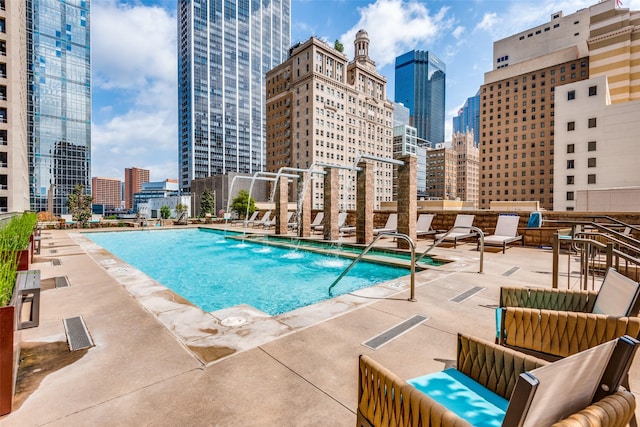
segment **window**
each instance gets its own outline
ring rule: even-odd
[[[574,199],[574,192],[572,191],[568,191],[570,192],[566,192],[566,200],[571,201],[575,200]]]
[[[596,118],[589,118],[588,123],[588,127],[591,128],[595,128],[597,124],[596,123]]]
[[[597,86],[590,86],[588,90],[588,92],[589,96],[593,96],[597,95]]]
[[[575,90],[569,90],[567,94],[567,99],[570,100],[575,100]]]
[[[588,166],[589,168],[596,167],[596,158],[588,158]]]
[[[567,147],[567,153],[574,153],[575,149],[575,145],[573,144],[568,144]]]
[[[574,183],[574,176],[568,176],[567,175],[566,180],[567,185],[573,185]]]
[[[574,169],[574,160],[567,160],[567,169]]]
[[[574,131],[575,129],[575,122],[573,121],[567,123],[567,131]]]
[[[596,182],[596,175],[594,174],[589,174],[588,177],[588,184],[595,184]]]
[[[588,151],[596,151],[596,141],[589,141],[588,144]]]

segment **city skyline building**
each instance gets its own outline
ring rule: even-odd
[[[439,200],[455,200],[457,197],[457,173],[458,169],[457,154],[453,149],[442,144],[439,144],[432,148],[427,149],[427,198]]]
[[[443,143],[445,136],[445,107],[446,67],[445,63],[432,53],[428,51],[413,50],[397,57],[395,61],[395,101],[403,104],[410,110],[411,118],[411,125],[417,129],[417,137],[433,144]]]
[[[287,58],[290,45],[291,19],[291,0],[266,0],[259,2],[241,2],[237,0],[179,0],[177,10],[178,33],[179,169],[179,183],[182,191],[189,192],[191,180],[230,172],[253,173],[264,170],[266,154],[265,139],[265,74]]]
[[[0,213],[11,212],[21,212],[29,209],[29,175],[27,117],[27,96],[26,57],[27,53],[26,34],[26,8],[24,2],[0,0],[0,186]]]
[[[475,96],[468,98],[458,112],[458,115],[453,117],[452,133],[454,134],[458,133],[465,134],[469,131],[473,132],[474,143],[477,147],[480,140],[480,92],[478,91]]]
[[[369,56],[369,38],[365,30],[359,30],[354,41],[355,58],[351,61],[332,46],[315,37],[293,47],[287,61],[267,73],[267,172],[277,172],[281,167],[308,168],[315,164],[322,163],[342,166],[339,172],[340,187],[339,202],[341,211],[356,209],[355,173],[350,170],[361,154],[382,158],[393,159],[393,104],[386,97],[386,79],[377,71],[375,63]],[[375,161],[374,207],[379,207],[381,202],[392,202],[393,165],[383,161]],[[315,177],[312,186],[312,209],[324,209],[323,179]]]
[[[124,179],[124,193],[125,209],[129,210],[134,208],[134,194],[140,192],[144,183],[150,182],[150,170],[135,167],[131,168],[125,168]]]
[[[123,199],[122,194],[122,181],[114,178],[92,177],[91,193],[92,197],[92,204],[97,205],[103,205],[105,210],[121,209]]]
[[[456,154],[457,158],[457,198],[463,201],[468,201],[473,202],[475,208],[478,206],[479,185],[479,150],[474,140],[473,133],[470,131],[463,133],[455,132],[452,136],[452,147]]]
[[[82,0],[73,2],[61,0],[27,0],[26,5],[28,102],[30,197],[30,208],[36,212],[48,210],[49,194],[52,198],[53,215],[68,214],[66,203],[68,196],[77,185],[82,185],[86,195],[91,193],[91,71],[90,48],[90,2]]]

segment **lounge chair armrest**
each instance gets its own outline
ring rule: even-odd
[[[503,336],[501,342],[510,347],[533,351],[556,357],[565,357],[619,337],[623,335],[628,335],[637,339],[640,334],[640,318],[632,317],[615,317],[599,314],[570,312],[566,311],[541,310],[525,308],[506,308],[503,312]]]
[[[627,426],[634,414],[636,405],[635,399],[632,393],[621,388],[615,393],[606,397],[599,401],[555,424],[551,427],[583,427],[587,426],[598,427],[622,427]]]
[[[597,295],[596,291],[565,290],[538,288],[506,287],[502,287],[500,293],[500,307],[521,307],[554,310],[561,310],[583,312],[592,312]]]
[[[439,425],[445,427],[472,427],[470,424],[406,382],[368,356],[360,355],[359,362],[358,417],[357,426],[398,426],[421,425],[426,426]]]
[[[463,373],[488,389],[509,400],[518,377],[523,372],[528,371],[547,364],[548,362],[487,341],[461,334],[458,334],[457,370]]]

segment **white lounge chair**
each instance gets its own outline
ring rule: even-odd
[[[375,236],[384,232],[396,232],[397,230],[397,214],[395,213],[391,213],[388,217],[385,226],[381,228],[377,228],[373,230],[374,237]]]
[[[418,237],[434,234],[437,232],[431,226],[432,221],[435,215],[433,214],[419,214],[416,225],[416,236]]]
[[[503,252],[504,254],[505,252],[507,244],[520,240],[522,240],[523,236],[518,234],[518,226],[520,218],[518,215],[499,215],[498,218],[496,228],[494,234],[484,236],[484,246],[502,246]],[[477,249],[479,249],[480,240],[478,243]]]
[[[292,228],[294,223],[291,222],[294,212],[292,211],[287,213],[287,220],[286,220],[288,228]],[[275,218],[269,220],[265,222],[264,227],[264,228],[269,229],[267,228],[275,227],[276,223],[276,218],[274,217]]]
[[[322,211],[317,213],[314,219],[310,225],[312,232],[318,230],[318,226],[321,231],[323,226],[324,212],[322,212]]]
[[[240,219],[232,220],[231,223],[232,226],[238,225],[242,225],[247,226],[250,224],[252,225],[255,223],[257,216],[260,212],[256,210],[252,214],[249,218],[250,219]]]
[[[271,215],[271,210],[267,210],[264,214],[261,219],[253,222],[253,226],[254,228],[259,227],[265,227],[269,223]]]
[[[462,214],[458,214],[454,223],[454,225],[450,231],[450,233],[445,237],[445,233],[439,233],[434,235],[434,239],[437,240],[441,239],[444,237],[444,241],[454,241],[454,249],[457,245],[457,241],[477,236],[476,232],[467,227],[471,227],[475,216],[473,215]],[[466,228],[457,228],[459,227],[464,227]]]
[[[344,229],[349,228],[349,226],[345,226],[345,224],[347,217],[347,213],[345,212],[340,212],[338,215],[338,228],[340,229]],[[313,231],[317,231],[321,233],[324,231],[324,214],[323,216],[323,224],[313,227]],[[348,232],[348,229],[344,231]],[[340,230],[341,232],[344,230]]]

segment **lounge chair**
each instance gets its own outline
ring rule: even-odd
[[[350,226],[345,226],[345,224],[347,217],[347,212],[340,212],[338,215],[338,228],[347,230]],[[312,228],[313,231],[317,231],[321,233],[324,231],[324,215],[322,216],[323,223]],[[355,231],[355,226],[354,229]]]
[[[599,292],[591,291],[502,287],[500,294],[500,307],[497,312],[497,336],[499,343],[504,346],[531,353],[550,360],[568,356],[626,334],[636,338],[640,337],[640,318],[636,317],[638,309],[637,305],[640,288],[639,284],[610,268],[607,272]]]
[[[273,219],[267,220],[264,224],[264,228],[267,229],[273,227],[275,227],[276,223],[276,218],[274,217]],[[287,220],[286,220],[288,228],[292,228],[293,224],[291,221],[294,213],[293,211],[287,213]]]
[[[357,426],[473,426],[624,426],[632,419],[635,409],[635,399],[632,393],[619,386],[621,378],[626,375],[639,342],[627,337],[607,343],[565,359],[552,363],[508,349],[501,349],[495,344],[458,334],[457,367],[404,381],[366,355],[361,355],[359,361],[359,376]]]
[[[232,220],[231,223],[232,226],[239,225],[244,225],[245,227],[249,225],[249,224],[253,225],[255,223],[257,216],[259,213],[259,211],[255,210],[248,219],[240,219]]]
[[[507,244],[522,240],[524,244],[523,235],[518,235],[518,228],[520,217],[517,215],[499,215],[498,218],[494,234],[484,236],[484,246],[502,246],[503,253],[505,253]],[[478,238],[477,250],[479,250],[480,240]]]
[[[445,233],[439,233],[434,235],[434,238],[436,241],[444,238],[444,241],[454,241],[454,249],[457,245],[457,240],[463,240],[469,238],[476,237],[477,233],[469,228],[456,228],[459,227],[471,227],[473,223],[475,215],[458,214],[455,221],[453,226],[448,235]]]
[[[431,226],[432,221],[435,215],[433,214],[419,214],[416,225],[416,237],[431,235],[437,232]]]
[[[265,227],[269,223],[271,215],[271,210],[267,210],[264,214],[260,220],[257,220],[252,223],[253,228],[261,227]]]
[[[395,213],[391,213],[388,217],[386,223],[384,227],[374,229],[373,232],[374,236],[376,236],[381,233],[388,232],[396,232],[397,230],[397,214]]]
[[[310,228],[312,232],[316,231],[317,227],[320,227],[320,230],[322,230],[323,224],[324,212],[320,211],[316,215],[314,219],[310,225]]]

